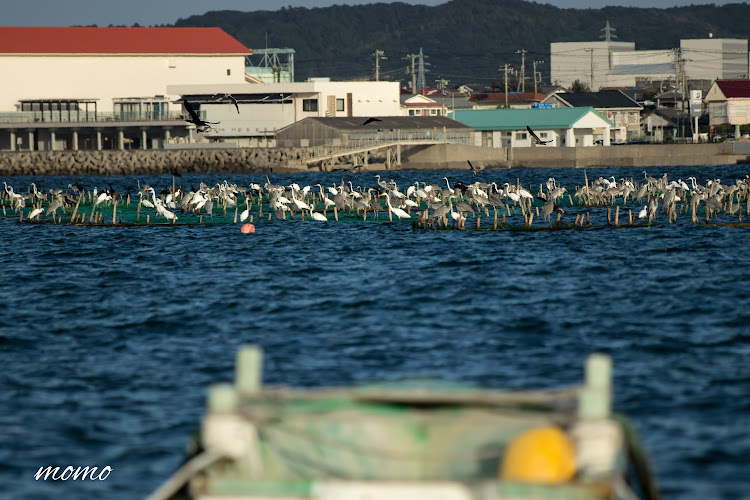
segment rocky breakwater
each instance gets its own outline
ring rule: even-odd
[[[183,172],[220,172],[243,173],[284,172],[307,171],[303,161],[307,157],[306,150],[302,148],[229,148],[225,149],[207,148],[202,149],[158,150],[50,151],[36,151],[0,152],[0,176],[45,175],[154,175],[176,171]]]

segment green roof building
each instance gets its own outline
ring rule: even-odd
[[[545,146],[550,147],[561,146],[570,147],[603,145],[608,146],[610,142],[610,129],[614,126],[613,122],[603,116],[592,107],[570,108],[493,109],[489,110],[457,110],[447,116],[478,131],[475,137],[475,145],[500,148]],[[541,141],[550,141],[545,144],[540,144],[527,132],[527,127],[531,128]]]

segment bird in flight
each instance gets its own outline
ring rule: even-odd
[[[208,122],[201,119],[200,118],[192,106],[187,100],[183,99],[182,101],[185,108],[190,115],[190,119],[186,119],[187,122],[195,124],[198,132],[205,132],[211,129],[211,125],[215,125],[221,122]]]
[[[363,126],[368,124],[372,122],[378,122],[382,121],[381,119],[370,117],[362,124]]]
[[[239,114],[240,113],[237,100],[231,94],[225,93],[223,94],[215,94],[211,99],[215,102],[219,102],[227,100],[231,100],[232,102],[235,106],[238,113]]]
[[[483,169],[483,167],[474,167],[470,161],[468,159],[467,162],[471,171],[474,177],[475,176],[476,176],[479,171],[480,173]]]
[[[529,126],[526,126],[527,130],[534,140],[535,143],[539,145],[543,145],[547,143],[552,142],[552,140],[541,140],[534,132]]]

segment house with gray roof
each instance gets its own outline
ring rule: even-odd
[[[474,145],[499,148],[524,147],[539,147],[527,131],[527,126],[531,128],[542,141],[551,141],[543,147],[560,147],[593,146],[599,144],[608,146],[610,142],[610,129],[615,124],[591,107],[583,107],[559,108],[519,109],[461,110],[448,114],[451,118],[476,130]]]
[[[641,134],[641,123],[640,114],[643,107],[619,90],[603,90],[596,92],[571,92],[550,94],[542,102],[552,104],[556,107],[592,107],[598,112],[613,123],[609,138],[611,142],[625,142],[638,138]]]
[[[443,116],[382,116],[365,124],[368,119],[361,117],[309,117],[276,131],[276,142],[278,147],[307,147],[326,146],[347,148],[367,146],[382,143],[400,141],[420,141],[431,142],[445,140],[455,143],[471,144],[474,130],[469,126]]]

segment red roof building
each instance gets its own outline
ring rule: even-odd
[[[750,98],[750,80],[746,79],[741,79],[725,80],[717,79],[714,84],[726,99],[733,98]]]
[[[707,93],[704,100],[707,104],[710,125],[715,125],[728,124],[738,126],[750,123],[750,80],[744,79],[722,80],[720,79],[715,81]],[[739,127],[735,133],[739,136]]]
[[[69,55],[78,54],[85,55],[108,54],[144,54],[221,55],[240,54],[249,55],[253,53],[238,41],[219,28],[181,28],[143,27],[0,27],[0,54],[5,55],[45,55],[62,54]]]

